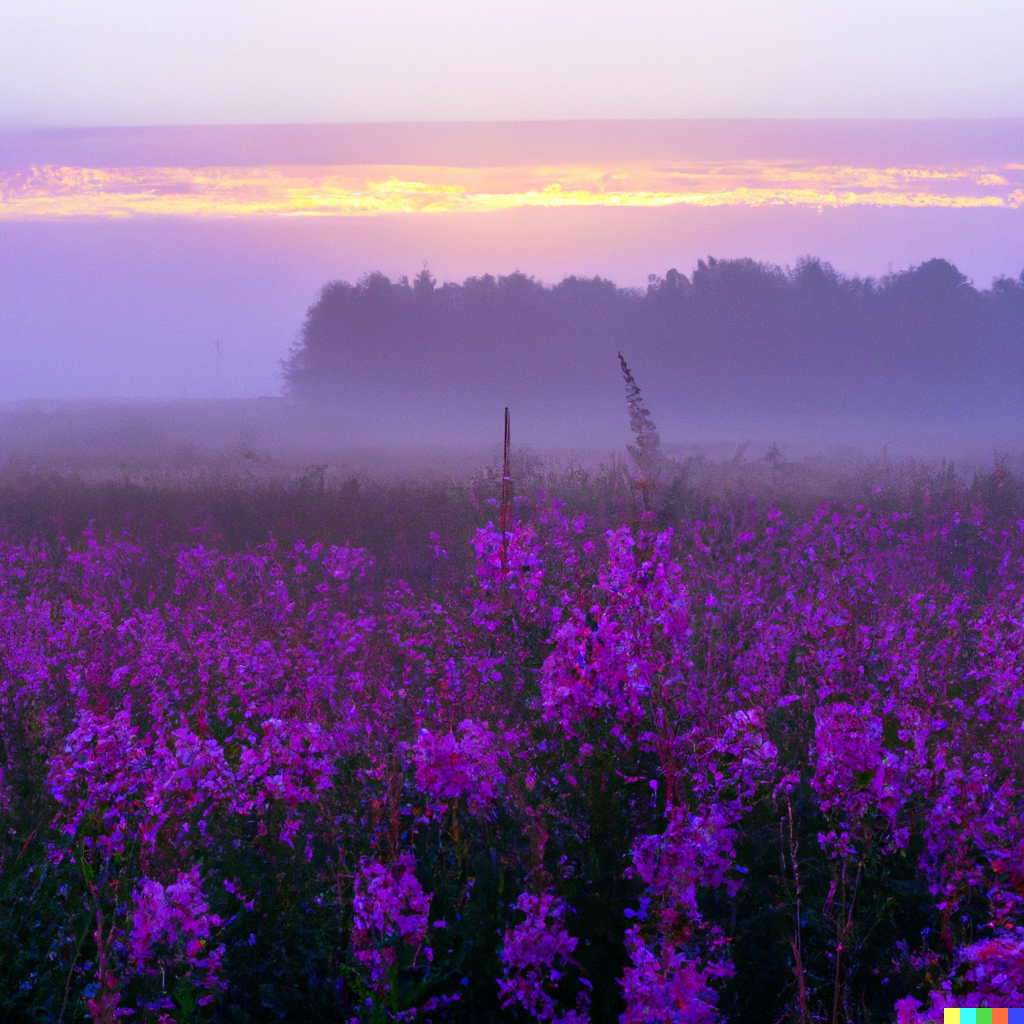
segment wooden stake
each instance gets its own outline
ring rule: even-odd
[[[508,557],[507,546],[508,536],[512,523],[512,483],[510,465],[510,421],[509,408],[505,406],[504,427],[504,443],[502,489],[500,524],[502,536],[502,588],[504,588],[508,567]]]

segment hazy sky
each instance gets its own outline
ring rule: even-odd
[[[36,0],[0,4],[0,126],[96,125],[703,117],[1000,117],[1024,115],[1024,4],[1017,0],[684,0],[371,0]]]
[[[0,4],[0,400],[105,396],[165,397],[272,394],[280,387],[280,364],[323,283],[373,272],[415,275],[426,263],[442,281],[519,269],[548,281],[595,273],[634,286],[674,265],[688,274],[700,256],[751,257],[788,265],[805,253],[831,260],[843,272],[878,275],[942,255],[982,285],[1024,267],[1024,1],[863,0],[858,4],[813,0],[617,0],[433,0],[38,0]]]
[[[878,275],[938,256],[950,259],[984,288],[998,274],[1018,275],[1024,265],[1024,119],[977,121],[741,121],[489,123],[312,127],[0,130],[0,402],[23,398],[244,396],[278,392],[281,364],[322,284],[335,278],[355,280],[370,271],[413,276],[426,264],[441,281],[520,269],[552,283],[569,274],[601,275],[634,287],[674,266],[689,274],[699,257],[749,257],[788,265],[807,253],[830,260],[844,272]]]

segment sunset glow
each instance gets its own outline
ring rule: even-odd
[[[1024,165],[1010,164],[994,168],[809,166],[790,162],[746,160],[664,165],[630,164],[615,166],[546,166],[527,168],[472,168],[400,165],[91,168],[46,165],[0,173],[0,220],[133,217],[360,216],[421,213],[480,212],[529,207],[790,206],[794,207],[1017,208],[1024,204]]]

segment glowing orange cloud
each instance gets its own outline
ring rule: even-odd
[[[473,168],[405,166],[287,166],[184,168],[168,167],[100,168],[43,166],[0,174],[0,220],[59,219],[78,217],[188,216],[195,217],[296,216],[362,216],[386,214],[477,212],[526,207],[802,206],[821,209],[853,206],[1016,209],[1024,205],[1024,164],[987,168],[810,166],[779,161],[731,161],[682,165],[560,166],[525,168]]]

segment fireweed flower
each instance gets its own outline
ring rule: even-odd
[[[218,915],[210,913],[208,903],[202,893],[198,866],[178,874],[176,881],[165,886],[156,880],[144,878],[134,892],[129,917],[128,942],[129,962],[133,970],[140,973],[159,974],[168,970],[181,974],[201,991],[198,1001],[201,1006],[209,1003],[220,989],[218,978],[224,951],[223,945],[210,948],[211,933],[222,924]]]
[[[396,963],[396,947],[402,945],[412,950],[414,963],[421,955],[427,964],[433,957],[430,947],[425,946],[431,897],[424,893],[415,873],[415,861],[411,854],[403,853],[391,865],[367,858],[362,859],[356,876],[353,909],[352,944],[357,962],[367,971],[371,984],[375,989],[384,990],[390,984],[392,971]]]
[[[697,903],[698,889],[723,887],[734,897],[741,884],[734,874],[737,812],[712,806],[695,813],[673,807],[666,808],[667,827],[663,833],[638,837],[633,845],[633,872],[647,887],[640,917],[647,920],[627,931],[627,946],[633,966],[627,970],[622,981],[627,1010],[623,1022],[710,1022],[719,1018],[715,1008],[717,993],[708,983],[730,977],[733,970],[725,958],[720,932],[706,926]]]
[[[120,710],[109,720],[84,708],[79,714],[77,726],[69,734],[62,749],[51,761],[48,782],[50,792],[61,809],[59,819],[61,832],[74,839],[84,831],[96,834],[90,837],[104,856],[120,855],[137,834],[140,821],[145,813],[145,792],[150,760],[137,727],[132,726],[130,710]]]
[[[576,1008],[568,1010],[559,1009],[553,992],[559,985],[568,966],[576,964],[569,955],[575,950],[578,940],[568,934],[564,923],[567,905],[548,892],[538,896],[523,892],[517,900],[516,909],[525,914],[525,920],[506,932],[500,956],[503,966],[503,977],[499,979],[498,986],[503,1006],[509,1007],[517,1004],[536,1021],[550,1021],[554,1024],[588,1024],[589,984],[581,975]]]
[[[477,531],[472,543],[476,552],[479,595],[474,602],[473,611],[474,623],[487,630],[494,630],[501,620],[505,606],[502,597],[503,592],[510,596],[519,614],[527,619],[536,618],[541,611],[540,604],[545,566],[540,541],[533,527],[525,524],[513,527],[507,536],[507,563],[503,572],[502,558],[503,540],[500,530],[490,523]]]
[[[413,750],[417,786],[434,799],[446,802],[466,798],[471,814],[483,813],[493,802],[499,789],[505,782],[505,777],[499,767],[499,751],[496,747],[498,737],[486,724],[467,719],[459,724],[459,738],[452,732],[437,737],[427,729],[422,729]]]
[[[620,1018],[621,1024],[712,1024],[721,1018],[716,1008],[717,994],[708,984],[709,979],[728,975],[728,969],[702,970],[699,964],[688,960],[686,954],[670,944],[664,945],[659,953],[649,947],[641,937],[639,927],[626,932],[626,943],[632,965],[624,972],[623,983],[626,1011]]]
[[[671,531],[655,536],[642,534],[638,542],[627,528],[607,532],[608,560],[600,567],[597,587],[579,594],[552,635],[554,649],[545,661],[541,681],[544,718],[574,736],[585,721],[610,717],[617,721],[616,737],[624,746],[634,743],[652,704],[665,679],[684,680],[688,663],[686,652],[689,642],[689,601],[679,566],[669,558]]]
[[[639,836],[633,844],[633,869],[662,907],[662,914],[669,928],[679,919],[700,920],[696,897],[698,888],[725,886],[732,896],[738,890],[740,882],[732,874],[735,857],[734,845],[737,835],[733,816],[717,807],[709,807],[693,815],[680,808],[669,808],[666,814],[668,821],[665,831],[659,834]]]

